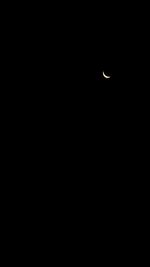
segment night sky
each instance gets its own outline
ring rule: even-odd
[[[123,84],[129,80],[134,81],[134,77],[142,78],[140,72],[149,72],[145,69],[140,70],[141,63],[146,57],[146,49],[142,51],[142,55],[137,48],[139,43],[136,39],[138,35],[133,27],[128,27],[125,18],[121,12],[114,12],[114,5],[109,7],[107,2],[103,6],[85,7],[74,6],[69,8],[60,7],[55,10],[55,18],[49,14],[49,8],[43,8],[43,13],[34,12],[35,6],[28,18],[28,25],[25,18],[23,23],[18,23],[19,18],[15,24],[20,25],[16,34],[19,38],[15,49],[20,52],[20,62],[25,62],[27,75],[30,71],[30,77],[33,77],[33,84],[36,80],[38,85],[49,86],[50,81],[54,84],[61,84],[60,88],[67,88],[68,83],[72,87],[77,84],[76,88],[84,90],[84,83],[86,87],[90,82],[97,86],[102,85],[106,85],[110,86],[114,84],[119,85]],[[103,72],[111,78],[107,79],[103,76]],[[15,35],[13,29],[12,39]],[[65,13],[61,11],[65,9]],[[146,42],[143,41],[145,47]],[[21,12],[20,17],[23,17]]]

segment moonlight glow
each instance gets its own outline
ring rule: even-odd
[[[103,73],[103,77],[107,79],[110,79],[112,77],[110,76],[105,75],[104,70]]]

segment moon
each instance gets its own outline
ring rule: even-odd
[[[110,79],[112,77],[110,76],[105,75],[104,70],[103,73],[103,77],[107,79]]]

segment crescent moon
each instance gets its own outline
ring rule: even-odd
[[[104,70],[103,73],[104,78],[108,79],[112,77],[110,76],[105,75]]]

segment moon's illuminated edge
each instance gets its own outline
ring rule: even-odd
[[[105,76],[104,70],[103,73],[104,78],[109,79],[111,77],[106,75]]]

